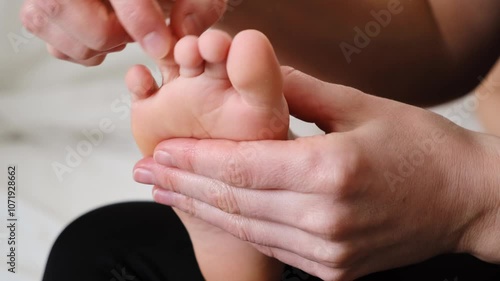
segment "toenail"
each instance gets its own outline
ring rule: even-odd
[[[152,172],[146,169],[142,168],[137,168],[139,169],[134,170],[133,177],[134,175],[134,180],[140,183],[145,184],[154,184],[154,178]]]
[[[154,153],[154,159],[158,164],[166,166],[175,167],[175,165],[173,159],[170,154],[164,151],[158,151]]]

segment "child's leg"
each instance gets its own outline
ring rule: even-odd
[[[132,108],[132,127],[135,138],[144,155],[152,155],[154,147],[163,140],[178,137],[213,138],[237,140],[286,139],[288,130],[288,109],[282,93],[283,85],[281,70],[271,45],[264,35],[256,31],[246,31],[237,35],[232,42],[227,34],[216,31],[208,31],[199,38],[192,36],[185,37],[178,42],[175,48],[175,60],[180,68],[171,67],[170,79],[157,91],[152,78],[148,71],[142,67],[132,69],[127,76],[127,82],[130,90],[134,92],[134,100]],[[210,281],[239,280],[247,280],[272,281],[279,280],[282,270],[281,263],[262,254],[250,245],[221,230],[180,212],[177,212],[189,231],[200,267],[206,279]]]
[[[479,100],[478,115],[487,133],[494,134],[492,135],[500,136],[500,59],[494,68],[490,72],[488,76],[483,80],[481,84],[476,91],[476,96]]]

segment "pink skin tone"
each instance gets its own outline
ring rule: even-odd
[[[500,232],[500,175],[497,170],[500,159],[500,138],[468,131],[433,113],[419,108],[365,94],[352,88],[326,83],[294,70],[284,68],[284,91],[291,113],[304,120],[317,124],[328,134],[289,141],[263,141],[235,142],[227,140],[205,140],[183,139],[167,140],[156,147],[155,158],[144,158],[135,168],[150,171],[156,184],[154,195],[156,201],[176,208],[227,231],[245,241],[250,241],[259,251],[328,281],[349,281],[373,272],[415,263],[443,253],[464,252],[494,263],[500,263],[498,236]],[[170,155],[169,161],[157,156]],[[391,147],[389,151],[380,147]]]
[[[209,138],[238,140],[286,139],[288,131],[288,108],[283,95],[282,73],[271,44],[263,34],[253,30],[240,33],[233,39],[221,31],[207,31],[199,37],[189,36],[180,39],[175,46],[173,58],[163,68],[163,86],[157,87],[149,71],[143,66],[136,66],[129,71],[126,78],[127,85],[133,94],[132,115],[132,130],[138,146],[145,156],[151,156],[156,145],[165,139],[180,137],[203,139]],[[262,254],[249,244],[216,227],[185,213],[175,210],[187,228],[193,243],[198,262],[206,280],[267,280],[271,281],[278,280],[282,270],[281,263]],[[152,174],[140,169],[133,174],[136,180],[150,179]]]

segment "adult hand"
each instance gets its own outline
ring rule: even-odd
[[[327,134],[288,141],[235,142],[222,140],[177,139],[165,141],[158,146],[153,159],[143,159],[136,166],[138,181],[155,185],[154,197],[157,202],[172,206],[223,229],[248,242],[264,253],[325,280],[350,280],[374,272],[418,262],[442,253],[455,252],[469,252],[485,260],[500,262],[500,247],[496,236],[500,231],[500,185],[498,163],[500,156],[499,139],[466,131],[437,115],[422,109],[364,94],[354,89],[322,82],[296,71],[285,69],[285,93],[291,112],[299,118],[318,124]]]
[[[165,57],[173,45],[173,35],[180,36],[188,34],[199,34],[216,22],[225,10],[225,0],[219,0],[155,0],[26,0],[21,11],[21,18],[25,27],[34,34],[47,42],[48,51],[54,56],[58,58],[89,66],[100,64],[108,53],[123,50],[127,43],[135,41],[139,43],[152,58],[159,59]],[[165,19],[171,14],[171,26],[167,26]]]

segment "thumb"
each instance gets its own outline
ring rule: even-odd
[[[171,13],[171,26],[174,34],[180,37],[187,35],[199,35],[219,20],[223,15],[226,10],[226,4],[227,0],[176,0]]]
[[[290,109],[292,115],[302,120],[316,123],[323,130],[327,133],[337,131],[345,131],[353,129],[359,125],[366,115],[368,109],[367,105],[373,97],[363,93],[356,89],[336,84],[327,83],[289,67],[282,67],[282,71],[284,78],[284,94]]]
[[[156,0],[109,0],[118,18],[125,29],[135,41],[139,42],[146,52],[152,57],[156,59],[160,59],[164,58],[173,46],[173,40],[171,32],[166,23],[165,19],[165,15],[162,9]]]

